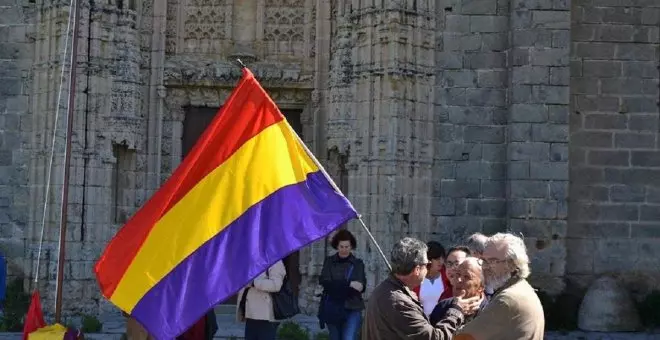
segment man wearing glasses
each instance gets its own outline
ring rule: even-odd
[[[526,280],[530,273],[528,256],[525,244],[521,238],[508,233],[498,233],[488,239],[483,255],[482,265],[487,288],[491,289],[494,293],[486,307],[456,335],[455,340],[493,340],[497,339],[518,340],[542,340],[544,336],[544,315],[541,303],[534,290]]]

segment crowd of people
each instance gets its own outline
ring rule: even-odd
[[[544,335],[544,314],[538,295],[526,280],[530,273],[529,258],[524,241],[519,237],[509,233],[499,233],[488,237],[478,233],[470,236],[463,245],[456,245],[447,250],[439,242],[431,241],[427,243],[408,237],[397,242],[391,251],[390,261],[392,268],[390,275],[373,290],[366,304],[363,296],[367,285],[364,262],[353,254],[356,244],[355,235],[342,228],[332,237],[331,244],[337,252],[325,259],[319,281],[323,288],[318,313],[321,328],[328,328],[330,340],[352,340],[360,337],[364,340],[408,339],[441,340],[447,339],[466,340],[541,340]],[[275,340],[278,323],[272,315],[272,303],[269,292],[276,291],[281,286],[285,273],[281,260],[261,275],[248,287],[241,291],[242,301],[238,308],[239,319],[245,321],[245,340]]]

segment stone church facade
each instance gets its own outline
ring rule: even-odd
[[[73,140],[64,293],[66,310],[90,313],[107,310],[93,277],[92,264],[113,234],[173,171],[241,76],[234,60],[239,57],[248,65],[357,208],[386,253],[397,239],[407,235],[452,245],[471,232],[493,233],[506,230],[523,233],[533,260],[533,284],[550,295],[583,290],[598,274],[618,274],[633,292],[643,296],[660,278],[660,141],[658,134],[660,2],[654,0],[133,0],[82,1]],[[48,162],[58,105],[56,148],[40,273],[46,309],[53,309],[67,88],[57,102],[62,63],[69,66],[61,51],[67,32],[68,0],[0,0],[0,40],[0,249],[8,259],[11,276],[34,277],[43,213]],[[331,250],[322,240],[302,250],[292,261],[301,274],[301,300],[311,313],[323,256]],[[357,254],[366,260],[370,289],[387,275],[385,267],[358,224],[350,225],[359,237]]]

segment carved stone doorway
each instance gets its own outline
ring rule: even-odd
[[[192,107],[184,107],[185,116],[183,123],[182,148],[183,159],[192,148],[206,128],[211,122],[220,108],[208,107]],[[296,251],[283,259],[289,279],[296,295],[299,293],[299,288],[301,280],[300,265],[300,253]],[[301,109],[281,109],[288,122],[297,133],[303,138],[302,134]],[[237,304],[237,296],[234,295],[221,304],[230,305]]]

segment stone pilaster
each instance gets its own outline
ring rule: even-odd
[[[433,88],[434,74],[433,59],[435,20],[435,1],[429,1],[386,1],[376,7],[365,4],[358,6],[345,5],[337,10],[337,31],[334,54],[330,109],[328,121],[328,134],[329,146],[335,145],[348,155],[348,195],[385,252],[389,253],[393,242],[408,235],[425,239],[429,232],[430,185],[433,148],[432,142]],[[366,260],[369,288],[381,281],[389,273],[380,256],[357,223],[352,223],[351,228],[358,236],[358,254]]]
[[[570,1],[528,1],[512,0],[511,5],[511,50],[509,64],[510,76],[510,103],[508,121],[508,223],[511,230],[524,236],[532,262],[532,283],[546,293],[557,294],[563,289],[563,277],[566,254],[565,243],[568,208],[568,125],[569,79]]]

